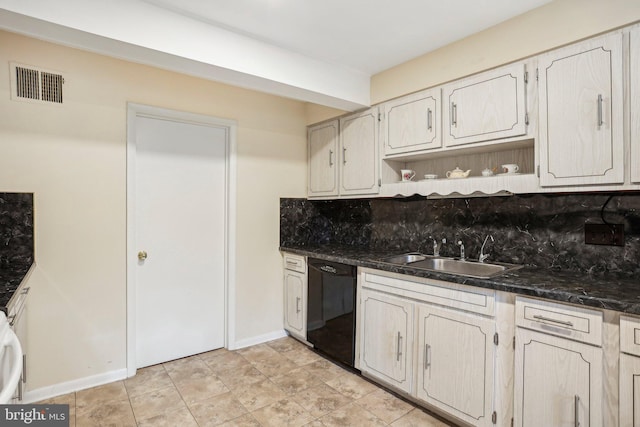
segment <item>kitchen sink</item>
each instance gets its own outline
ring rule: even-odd
[[[383,259],[383,262],[394,264],[408,264],[424,260],[428,257],[418,253],[408,253],[406,254],[396,255]]]
[[[500,263],[482,263],[474,261],[461,260],[456,258],[429,256],[417,253],[409,253],[390,257],[381,260],[384,262],[400,265],[407,265],[412,268],[421,269],[478,278],[488,278],[521,268],[521,266],[512,264]]]

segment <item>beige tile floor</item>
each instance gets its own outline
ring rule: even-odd
[[[439,427],[448,426],[419,409],[348,371],[343,369],[321,357],[296,340],[287,337],[236,351],[218,350],[141,369],[133,378],[57,397],[40,403],[64,403],[70,405],[71,426],[178,426],[182,427],[229,426],[348,426]]]

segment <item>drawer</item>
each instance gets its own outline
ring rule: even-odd
[[[458,309],[489,316],[495,316],[495,291],[482,288],[478,288],[442,281],[415,277],[393,273],[388,273],[375,270],[361,269],[362,287],[412,299],[419,301]]]
[[[516,326],[539,331],[549,334],[567,338],[598,346],[602,346],[602,333],[603,313],[597,310],[582,308],[554,302],[531,299],[523,297],[516,297]]]
[[[627,316],[620,316],[620,351],[626,353],[637,356],[640,356],[640,319]]]
[[[306,261],[304,256],[297,255],[285,253],[283,259],[284,257],[284,269],[296,271],[302,273],[306,273]]]

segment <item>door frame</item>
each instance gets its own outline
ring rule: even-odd
[[[224,270],[224,293],[225,297],[224,328],[224,345],[226,349],[233,345],[235,334],[235,312],[236,282],[235,265],[236,231],[237,149],[236,144],[237,122],[233,120],[127,102],[127,141],[126,160],[127,164],[126,193],[127,214],[126,229],[126,281],[127,285],[126,298],[127,325],[126,352],[127,378],[135,375],[137,369],[136,348],[136,268],[138,264],[135,255],[138,249],[135,238],[136,212],[136,117],[142,117],[215,127],[225,130],[226,135],[225,160],[226,179],[225,192],[225,228],[224,251],[225,255]]]

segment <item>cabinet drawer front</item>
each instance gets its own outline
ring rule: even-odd
[[[598,346],[602,346],[602,331],[603,313],[598,311],[545,301],[535,300],[516,296],[516,325],[530,329],[541,331],[545,333],[568,338]]]
[[[495,291],[481,288],[473,288],[448,282],[419,278],[391,273],[388,276],[374,273],[364,270],[362,287],[381,291],[421,301],[464,310],[475,313],[491,316],[495,315]]]
[[[640,356],[640,319],[627,316],[620,316],[620,350],[625,353]]]
[[[284,268],[288,270],[299,271],[297,272],[306,273],[306,262],[304,257],[302,256],[290,254],[284,254]]]

